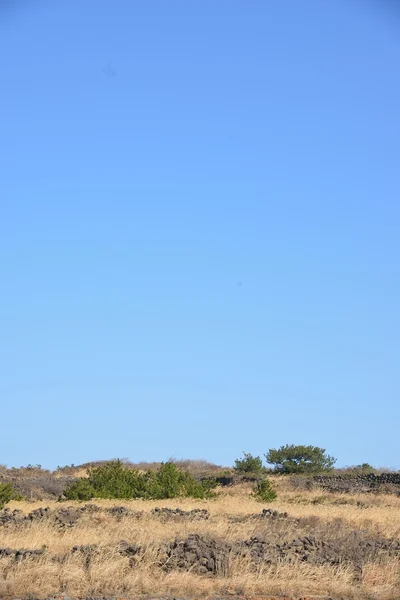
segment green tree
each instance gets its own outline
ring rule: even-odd
[[[0,483],[0,509],[3,509],[6,504],[12,500],[22,500],[23,496],[13,488],[12,484],[8,483]]]
[[[264,469],[261,457],[258,456],[254,457],[251,453],[247,453],[243,452],[243,458],[237,459],[235,461],[234,469],[237,473],[241,474],[250,473],[261,473]]]
[[[325,449],[310,445],[286,445],[276,449],[270,449],[265,456],[267,463],[274,465],[276,471],[280,473],[316,473],[331,470],[337,460],[327,454]]]

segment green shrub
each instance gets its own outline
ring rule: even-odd
[[[266,477],[257,482],[253,489],[253,495],[255,499],[261,502],[272,502],[277,498],[277,494],[272,485],[269,479]]]
[[[82,478],[77,481],[70,484],[64,492],[64,496],[69,500],[83,501],[87,501],[95,497],[95,490],[87,478]]]
[[[161,465],[156,471],[147,473],[147,481],[146,496],[153,499],[174,498],[184,495],[184,481],[186,473],[179,470],[172,462],[168,462]]]
[[[109,462],[102,466],[89,469],[89,482],[93,487],[95,491],[95,497],[102,498],[128,499],[140,497],[144,497],[146,490],[146,475],[125,466],[120,460]]]
[[[200,481],[194,478],[190,473],[178,469],[175,464],[170,462],[162,463],[158,469],[144,473],[128,468],[120,461],[112,461],[102,466],[88,469],[88,478],[82,478],[68,486],[64,493],[67,500],[88,500],[92,498],[125,499],[141,498],[154,499],[164,499],[180,497],[206,498],[213,495],[212,490],[216,485],[215,480],[207,479]]]
[[[264,470],[261,457],[257,456],[255,458],[252,454],[243,452],[244,457],[240,459],[236,459],[235,462],[234,469],[237,473],[242,474],[249,473],[253,474],[260,473]]]
[[[146,476],[137,471],[125,467],[120,460],[109,462],[102,466],[88,469],[88,478],[81,478],[67,487],[64,493],[65,497],[69,500],[88,500],[92,498],[123,499],[129,499],[145,496],[146,482]]]
[[[3,509],[6,504],[12,500],[22,500],[23,496],[16,491],[10,483],[0,483],[0,509]]]
[[[219,484],[215,477],[207,477],[200,480],[200,486],[199,490],[196,495],[196,489],[193,489],[189,497],[198,498],[214,498],[216,495],[214,491],[213,491]]]
[[[148,472],[146,497],[150,499],[161,499],[181,497],[191,497],[200,499],[213,496],[212,489],[216,486],[216,482],[210,478],[206,478],[202,480],[198,480],[186,471],[179,470],[173,462],[161,463],[160,468],[156,471]]]

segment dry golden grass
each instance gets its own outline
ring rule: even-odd
[[[194,533],[232,541],[248,539],[255,535],[272,534],[269,522],[242,518],[266,507],[249,496],[249,485],[244,484],[227,490],[220,490],[216,500],[203,501],[186,499],[161,501],[115,501],[97,500],[92,503],[102,507],[123,506],[145,513],[140,520],[128,515],[120,520],[105,512],[85,513],[74,527],[61,530],[49,521],[36,521],[18,526],[0,528],[0,547],[39,549],[46,545],[46,552],[42,557],[18,562],[7,557],[0,558],[0,596],[20,596],[29,593],[37,597],[62,593],[74,596],[110,595],[123,597],[140,595],[194,597],[209,597],[217,595],[295,595],[377,600],[400,600],[400,564],[397,557],[364,564],[361,572],[356,573],[352,565],[330,566],[314,566],[306,563],[290,564],[284,561],[276,565],[255,567],[242,557],[230,559],[228,574],[222,577],[199,575],[189,572],[164,572],[157,564],[157,552],[161,544]],[[273,481],[278,490],[278,499],[270,507],[302,521],[300,526],[294,519],[285,519],[274,525],[273,532],[278,541],[292,540],[312,528],[339,538],[344,527],[368,530],[371,534],[400,539],[400,497],[385,495],[357,495],[291,491],[287,481],[277,478]],[[209,520],[195,521],[161,520],[150,513],[155,506],[184,509],[207,508],[211,515]],[[117,546],[122,539],[142,546],[145,550],[133,569],[128,559],[120,555]],[[80,554],[70,554],[72,546],[96,544],[100,550],[87,565]],[[27,513],[40,506],[61,507],[57,502],[13,502],[8,507],[21,509]],[[54,560],[55,556],[63,556],[62,560]]]

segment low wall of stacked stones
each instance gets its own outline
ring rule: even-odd
[[[386,473],[377,474],[373,473],[359,474],[323,475],[318,475],[313,478],[313,485],[328,491],[337,492],[358,492],[362,493],[371,492],[391,492],[400,494],[400,472]]]

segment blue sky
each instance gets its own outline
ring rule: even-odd
[[[377,466],[400,467],[398,426],[400,418],[400,167],[400,18],[394,3],[294,0],[282,2],[86,0],[82,2],[4,2],[0,15],[0,48],[2,59],[0,162],[1,166],[0,233],[1,318],[0,377],[1,417],[0,462],[12,466],[38,462],[46,467],[116,457],[134,460],[165,460],[171,457],[203,458],[228,466],[245,450],[259,455],[286,442],[324,446],[343,465],[368,462]]]

